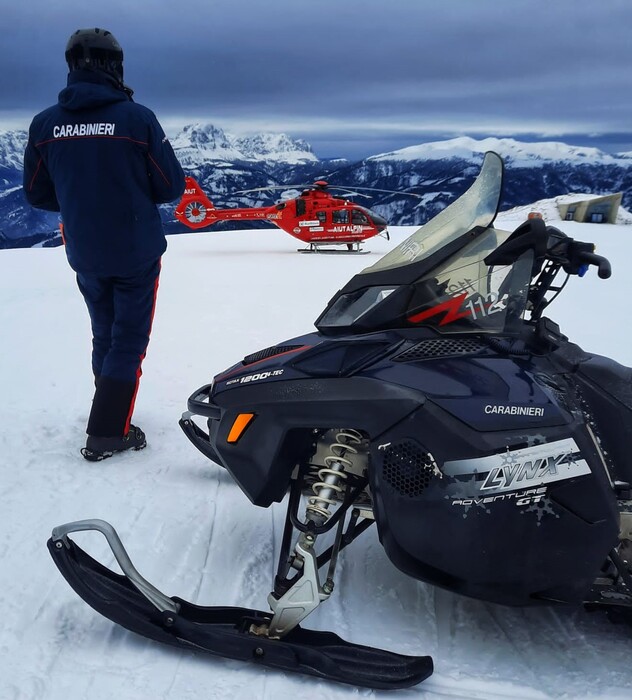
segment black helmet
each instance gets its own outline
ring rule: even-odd
[[[123,77],[123,52],[120,45],[112,33],[107,30],[95,28],[81,29],[74,32],[69,39],[66,47],[65,56],[70,71],[78,69],[94,69],[103,71],[111,75],[122,83]]]

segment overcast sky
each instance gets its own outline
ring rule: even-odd
[[[309,141],[318,157],[360,157],[455,135],[485,136],[491,135],[595,145],[609,151],[632,149],[632,0],[137,0],[22,0],[0,0],[2,39],[0,43],[0,128],[27,127],[33,114],[55,102],[67,76],[63,54],[69,34],[79,27],[101,26],[111,30],[124,48],[126,80],[135,90],[135,99],[154,110],[170,135],[180,126],[195,121],[210,122],[231,132],[282,131]]]

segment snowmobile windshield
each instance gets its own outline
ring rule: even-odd
[[[517,329],[525,313],[533,263],[533,250],[526,251],[511,264],[490,266],[485,263],[485,258],[508,238],[512,233],[494,228],[489,228],[413,285],[414,292],[407,308],[407,321],[414,325],[420,324],[434,327],[444,333],[512,333]]]
[[[492,227],[499,203],[502,186],[503,164],[497,153],[487,153],[478,177],[469,189],[457,200],[377,262],[354,277],[332,300],[315,324],[322,333],[363,332],[391,327],[431,326],[443,333],[490,333],[509,332],[524,314],[534,254],[528,251],[508,265],[488,265],[484,259],[512,234]]]
[[[498,155],[490,152],[486,154],[480,173],[471,187],[459,198],[377,262],[360,273],[365,274],[408,265],[425,259],[472,229],[491,225],[496,215],[501,192],[503,168],[502,161]]]

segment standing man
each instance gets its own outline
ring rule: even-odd
[[[154,313],[161,257],[167,246],[157,205],[179,199],[185,188],[184,173],[153,112],[132,101],[132,90],[123,83],[123,51],[111,32],[97,28],[76,30],[68,40],[65,55],[69,70],[67,87],[60,92],[57,104],[33,117],[24,159],[24,192],[29,203],[35,207],[61,213],[66,254],[90,313],[93,339],[92,364],[96,389],[87,426],[87,442],[81,453],[87,460],[98,461],[127,449],[139,450],[146,446],[145,434],[131,420]]]

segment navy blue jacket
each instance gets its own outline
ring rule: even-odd
[[[67,87],[59,93],[59,103],[35,116],[30,127],[29,139],[24,158],[24,192],[29,203],[38,208],[61,212],[67,256],[71,267],[79,273],[103,276],[129,276],[164,254],[167,244],[156,203],[170,202],[180,197],[184,190],[184,173],[153,112],[134,101],[104,74],[92,71],[78,70],[69,74]]]

